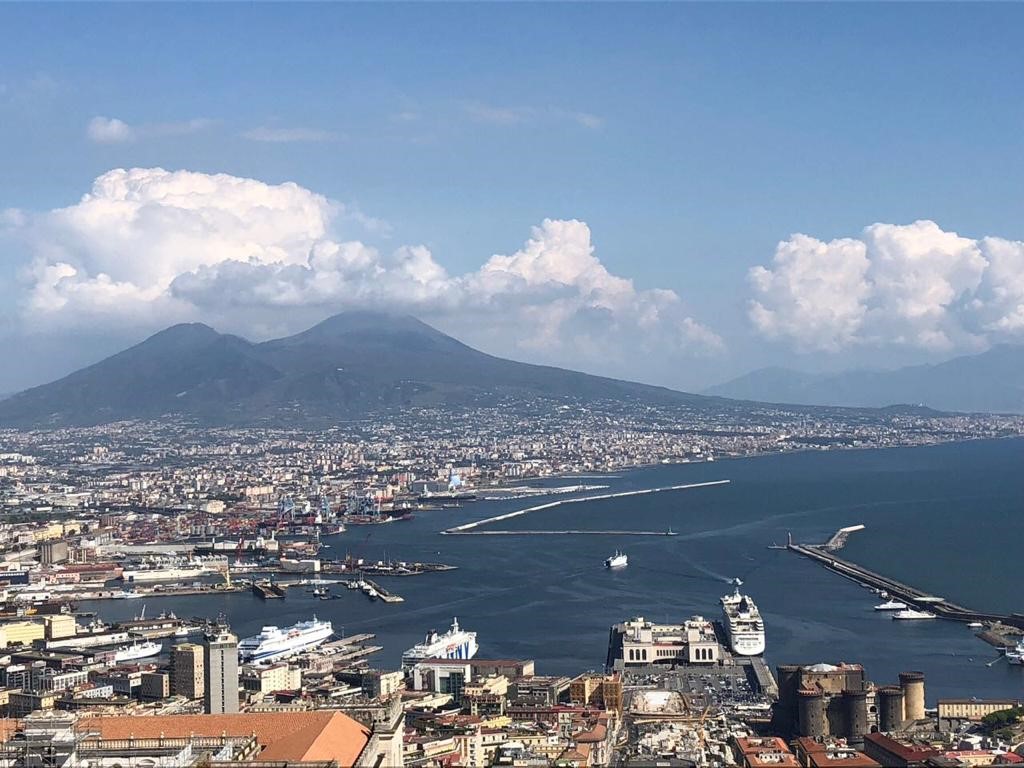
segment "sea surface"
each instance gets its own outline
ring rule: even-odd
[[[880,450],[812,452],[645,468],[608,476],[545,481],[550,485],[584,483],[610,486],[604,493],[727,479],[726,485],[567,504],[494,524],[497,529],[669,530],[678,536],[450,536],[439,531],[459,524],[569,496],[479,502],[417,514],[413,521],[353,528],[329,541],[323,556],[442,561],[459,567],[453,572],[379,580],[406,600],[400,604],[372,603],[360,593],[335,587],[340,600],[322,601],[296,588],[285,599],[264,602],[250,594],[148,599],[148,614],[170,609],[183,616],[223,614],[240,637],[256,633],[265,624],[287,625],[317,615],[348,635],[372,631],[384,650],[372,658],[380,666],[397,668],[401,654],[432,627],[442,632],[456,615],[464,628],[478,632],[481,658],[535,658],[538,674],[572,674],[604,666],[609,625],[637,614],[658,622],[679,621],[695,614],[720,618],[718,598],[731,589],[727,582],[738,577],[759,606],[766,622],[768,663],[861,662],[876,683],[894,682],[900,670],[922,670],[927,676],[927,697],[1024,697],[1024,668],[1009,666],[962,624],[944,621],[897,622],[871,608],[881,600],[871,592],[789,552],[769,549],[771,543],[824,541],[839,527],[863,523],[867,529],[852,536],[842,556],[972,608],[1024,613],[1021,552],[1024,541],[1024,440],[1002,440]],[[141,608],[138,600],[82,604],[107,619],[129,618]],[[602,560],[618,547],[629,555],[629,567],[610,573]]]

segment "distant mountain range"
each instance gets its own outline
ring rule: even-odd
[[[808,374],[782,368],[760,369],[704,391],[708,395],[766,402],[837,406],[880,407],[896,404],[917,404],[944,411],[1024,413],[1024,346],[1000,345],[980,354],[958,357],[940,364],[912,366],[889,371],[854,371],[824,375]]]
[[[336,315],[297,335],[260,343],[221,333],[203,324],[181,324],[162,330],[139,344],[56,381],[21,392],[0,401],[0,425],[24,427],[97,424],[126,419],[146,419],[169,415],[190,416],[206,423],[296,423],[307,419],[356,417],[375,410],[414,405],[460,405],[492,403],[511,395],[589,400],[617,399],[664,404],[712,404],[716,400],[668,389],[507,360],[477,351],[412,317],[370,312],[350,312]]]

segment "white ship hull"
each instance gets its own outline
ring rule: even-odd
[[[923,611],[911,610],[906,610],[898,611],[892,615],[892,619],[905,621],[912,620],[933,620],[937,618],[935,614]]]
[[[264,663],[286,658],[320,645],[332,636],[333,628],[331,622],[322,622],[315,619],[310,622],[304,622],[282,629],[271,626],[264,627],[260,634],[243,640],[239,644],[239,659],[247,663]]]
[[[604,563],[606,568],[612,569],[626,567],[628,564],[628,556],[622,553],[616,552],[615,554],[605,559]]]
[[[889,601],[875,606],[873,610],[880,611],[901,611],[910,608],[907,604],[897,601]]]
[[[760,655],[764,653],[766,646],[764,633],[742,633],[734,634],[730,633],[729,637],[730,641],[730,647],[733,653],[743,656],[751,656]]]
[[[119,663],[158,655],[162,650],[162,646],[154,642],[144,642],[142,643],[126,646],[115,651],[114,660]]]
[[[723,609],[724,625],[729,641],[731,651],[738,656],[754,656],[763,654],[766,647],[764,624],[758,609],[751,598],[739,592],[740,580],[735,580],[736,587],[734,594],[723,596],[720,601]]]
[[[156,569],[127,570],[122,573],[122,580],[127,583],[142,582],[173,581],[197,578],[208,572],[202,568],[158,568]]]
[[[1006,649],[1005,654],[1007,662],[1012,665],[1024,665],[1024,640],[1022,640],[1017,643],[1015,647]]]
[[[467,660],[472,658],[476,655],[478,648],[476,640],[476,633],[461,630],[456,619],[448,632],[443,635],[432,632],[428,635],[425,641],[411,648],[404,653],[402,659],[403,670],[410,668],[419,662],[428,659],[448,659]]]

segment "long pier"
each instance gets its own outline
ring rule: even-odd
[[[728,479],[645,489],[587,496],[569,499],[562,499],[487,518],[446,529],[441,533],[447,535],[477,533],[501,533],[497,531],[483,532],[472,530],[479,527],[525,515],[530,513],[558,507],[569,504],[667,492],[672,491],[723,485],[730,483]]]
[[[387,590],[378,583],[364,577],[360,580],[364,586],[362,588],[364,593],[372,599],[378,598],[385,603],[391,603],[404,602],[404,598]]]
[[[456,535],[494,535],[517,536],[555,535],[588,535],[619,536],[676,536],[680,534],[670,530],[664,531],[605,530],[483,530],[485,531],[455,532]]]
[[[855,582],[887,592],[889,596],[920,610],[928,611],[942,618],[966,623],[977,622],[992,624],[998,623],[1024,630],[1024,615],[980,612],[965,607],[877,573],[840,557],[820,546],[790,543],[786,546],[790,551],[816,561],[828,569]]]

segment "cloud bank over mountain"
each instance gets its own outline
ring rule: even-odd
[[[749,316],[756,329],[766,337],[790,342],[801,350],[834,352],[857,345],[914,347],[940,352],[983,349],[999,341],[1020,340],[1024,335],[1024,242],[992,237],[973,239],[942,230],[934,221],[922,220],[906,225],[876,223],[864,229],[860,237],[824,241],[799,233],[778,244],[770,266],[755,266],[748,275],[754,296],[749,305]]]
[[[489,334],[497,350],[525,349],[544,356],[567,355],[567,363],[661,350],[682,354],[715,352],[723,347],[720,337],[688,314],[679,296],[671,290],[637,288],[630,279],[610,273],[595,254],[589,227],[582,221],[546,219],[534,227],[522,248],[511,254],[490,256],[475,271],[452,276],[423,244],[384,249],[352,235],[374,234],[363,213],[293,183],[271,184],[237,176],[134,167],[103,173],[77,204],[40,213],[5,211],[0,233],[23,262],[23,318],[35,328],[64,329],[85,324],[99,328],[158,328],[177,321],[206,320],[226,329],[266,335],[299,328],[336,310],[366,308],[409,312],[474,328],[476,341]]]

